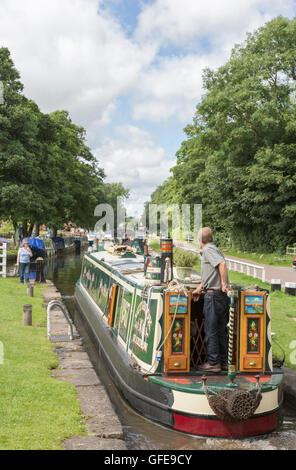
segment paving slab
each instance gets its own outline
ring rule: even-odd
[[[93,417],[100,416],[115,415],[115,412],[110,400],[104,387],[102,386],[92,386],[86,387],[80,386],[82,387],[78,387],[78,396],[83,414],[88,415]]]
[[[68,439],[64,441],[64,446],[65,450],[128,450],[123,440],[113,439],[106,439],[102,438],[102,439],[92,436],[79,436]]]
[[[70,358],[66,357],[66,358],[61,357],[60,361],[59,359],[60,367],[64,369],[70,368],[83,369],[93,368],[91,363],[90,360],[82,360]]]
[[[65,369],[61,370],[53,370],[53,376],[58,379],[64,381],[71,383],[76,387],[81,386],[85,386],[89,387],[90,386],[101,385],[101,382],[93,369]]]
[[[117,416],[113,415],[109,415],[97,416],[86,420],[86,427],[89,434],[98,437],[109,439],[124,439],[124,436],[121,424]]]

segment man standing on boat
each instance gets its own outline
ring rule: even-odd
[[[202,291],[205,293],[204,300],[203,314],[205,319],[204,332],[205,330],[205,340],[208,357],[208,362],[199,366],[197,370],[213,372],[220,372],[221,370],[227,370],[227,326],[229,311],[229,302],[227,294],[228,288],[228,279],[226,262],[223,255],[213,242],[213,236],[210,228],[204,227],[198,233],[198,242],[202,250],[201,284],[192,292],[194,302],[198,300]]]

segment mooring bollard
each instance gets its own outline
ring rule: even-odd
[[[32,297],[34,297],[34,285],[30,284],[28,284],[27,287],[27,296]]]
[[[275,290],[281,291],[281,280],[279,279],[272,279],[271,282],[271,291],[277,291]]]
[[[296,296],[296,283],[286,282],[285,285],[285,293],[291,295]]]
[[[23,325],[26,326],[32,326],[32,305],[23,305]]]

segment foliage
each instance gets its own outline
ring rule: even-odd
[[[80,411],[75,389],[71,384],[56,380],[52,377],[51,369],[58,366],[57,358],[52,349],[52,345],[46,340],[46,313],[43,307],[43,299],[40,286],[35,285],[34,297],[29,300],[33,307],[33,327],[23,326],[21,319],[22,306],[28,302],[25,287],[16,279],[0,279],[1,302],[0,309],[0,338],[4,347],[4,361],[1,366],[0,400],[1,421],[0,426],[0,450],[48,450],[61,449],[64,439],[77,435],[85,435],[85,429]]]
[[[176,266],[185,267],[193,267],[198,261],[198,256],[187,250],[184,250],[180,248],[176,247],[173,250],[173,261]]]
[[[296,131],[295,97],[296,75],[295,57],[296,53],[296,21],[278,17],[257,30],[254,34],[248,34],[245,43],[235,46],[228,62],[216,71],[206,69],[203,74],[204,95],[197,107],[193,122],[184,129],[187,136],[177,154],[177,163],[172,170],[173,176],[154,193],[163,201],[167,196],[164,188],[171,187],[170,197],[176,197],[179,203],[203,203],[203,224],[212,227],[216,237],[231,238],[234,248],[267,251],[284,251],[286,245],[292,244],[296,238],[295,218],[296,214],[295,194],[296,188]]]
[[[85,130],[72,122],[68,112],[64,110],[54,112],[50,114],[43,114],[35,103],[24,96],[19,73],[15,68],[7,48],[0,48],[0,80],[4,86],[4,104],[0,105],[0,218],[6,220],[11,219],[15,230],[18,224],[23,225],[25,236],[32,231],[34,224],[40,225],[44,223],[55,231],[70,221],[74,222],[79,226],[89,228],[94,225],[94,209],[100,203],[127,192],[120,184],[106,185],[104,182],[105,174],[87,145]]]

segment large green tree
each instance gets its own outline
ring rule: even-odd
[[[73,123],[67,111],[56,111],[50,114],[43,114],[35,103],[24,96],[20,75],[14,65],[7,48],[0,48],[0,77],[4,90],[4,101],[0,106],[0,218],[11,219],[15,227],[19,224],[23,225],[26,235],[32,231],[33,226],[45,223],[56,232],[66,222],[72,221],[86,229],[94,226],[94,209],[99,203],[112,201],[118,196],[123,195],[127,196],[127,191],[120,183],[107,186],[104,182],[105,174],[87,145],[85,130]]]
[[[180,190],[179,202],[203,203],[203,222],[211,226],[216,232],[230,236],[235,245],[242,248],[267,250],[284,249],[286,245],[296,240],[296,206],[295,202],[296,188],[295,164],[296,158],[296,119],[294,98],[296,79],[296,21],[278,17],[248,36],[243,44],[235,46],[228,62],[217,70],[205,70],[203,76],[204,94],[196,109],[193,124],[186,127],[187,140],[183,142],[177,154],[177,163],[173,170],[174,179]]]

